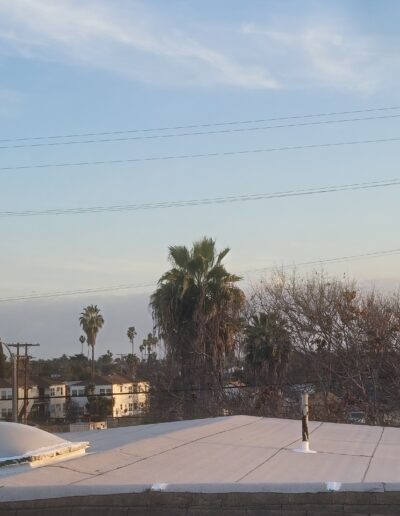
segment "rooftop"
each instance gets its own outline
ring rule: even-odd
[[[400,428],[390,428],[315,422],[310,422],[310,445],[317,454],[302,454],[294,451],[300,444],[301,426],[300,421],[242,416],[227,417],[126,427],[97,431],[73,433],[64,435],[70,441],[89,441],[91,446],[88,453],[84,456],[34,469],[16,467],[0,469],[0,485],[28,489],[35,486],[52,486],[58,489],[100,489],[122,491],[139,484],[181,484],[226,483],[240,486],[244,484],[311,483],[331,482],[350,483],[400,482]]]
[[[80,386],[97,385],[108,385],[137,383],[137,381],[130,378],[126,376],[118,374],[112,374],[110,375],[96,375],[92,378],[78,382],[74,385]]]

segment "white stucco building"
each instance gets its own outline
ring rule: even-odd
[[[111,375],[107,376],[96,376],[92,379],[84,381],[74,381],[48,380],[41,378],[31,379],[28,384],[26,411],[29,414],[56,421],[62,421],[70,417],[80,419],[88,415],[87,405],[88,401],[88,393],[92,393],[96,397],[104,397],[113,401],[108,416],[113,417],[119,417],[139,415],[145,412],[149,405],[149,383],[142,381],[133,381],[129,378],[121,375]],[[6,380],[0,380],[0,420],[12,419],[12,384]],[[24,386],[19,386],[19,396],[18,411],[19,417],[24,416]]]
[[[29,415],[32,409],[35,400],[33,399],[39,397],[39,390],[37,385],[30,381],[27,386],[26,401],[26,408],[25,405],[25,386],[20,384],[18,388],[18,411],[19,417],[25,416],[25,412]],[[6,380],[0,379],[0,420],[10,420],[12,417],[12,403],[13,391],[11,382]]]
[[[145,412],[148,407],[149,401],[149,386],[148,382],[138,381],[132,381],[130,378],[120,375],[115,374],[106,376],[96,376],[92,379],[81,382],[74,383],[69,386],[70,398],[71,402],[77,406],[80,415],[84,415],[86,411],[85,408],[88,401],[87,394],[89,388],[95,396],[103,396],[113,401],[112,406],[112,412],[108,415],[115,417],[133,416]]]

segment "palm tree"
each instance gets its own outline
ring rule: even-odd
[[[184,246],[169,246],[169,259],[173,267],[160,278],[156,291],[152,294],[150,303],[155,323],[160,337],[164,340],[168,358],[178,366],[180,380],[185,391],[195,387],[220,386],[222,382],[222,376],[225,352],[232,348],[234,337],[240,326],[239,313],[244,301],[244,293],[235,285],[241,278],[228,272],[222,262],[229,251],[229,247],[217,253],[214,239],[205,238],[195,242],[190,250]]]
[[[149,361],[151,356],[156,352],[152,350],[155,350],[158,342],[158,338],[154,335],[152,333],[148,333],[148,334],[147,338],[143,339],[143,341],[139,348],[139,349],[142,354],[144,351],[147,356],[147,361]]]
[[[83,311],[80,315],[79,321],[82,328],[86,335],[86,339],[89,347],[90,345],[92,351],[91,366],[91,373],[92,379],[94,376],[94,348],[96,341],[97,335],[99,331],[102,327],[104,323],[104,318],[100,313],[100,309],[95,305],[88,305]]]
[[[286,369],[291,349],[290,337],[283,320],[276,313],[266,313],[262,312],[252,316],[249,323],[245,328],[246,340],[246,361],[252,369],[256,380],[262,377],[267,379],[270,384],[281,383],[283,375]]]
[[[127,333],[128,338],[131,343],[132,347],[132,355],[134,355],[134,339],[137,334],[137,333],[134,326],[132,326],[128,328]]]

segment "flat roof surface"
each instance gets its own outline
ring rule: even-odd
[[[393,428],[314,422],[310,422],[310,446],[317,454],[296,453],[294,449],[298,448],[301,441],[301,421],[245,416],[226,417],[126,427],[104,430],[70,433],[62,436],[70,441],[89,441],[91,446],[85,456],[36,468],[25,466],[0,468],[0,486],[6,487],[65,486],[85,487],[118,486],[125,490],[129,486],[148,484],[194,484],[232,483],[237,485],[263,483],[313,483],[330,482],[353,483],[400,482],[400,428]]]

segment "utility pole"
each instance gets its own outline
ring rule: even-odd
[[[6,348],[10,356],[12,363],[13,367],[12,390],[12,406],[13,422],[17,422],[18,418],[18,385],[17,387],[18,382],[17,365],[15,353],[13,353],[7,343],[1,342],[2,346]]]
[[[127,355],[125,354],[117,354],[115,355],[121,357],[120,360],[120,373],[122,373],[122,364],[123,360],[126,360]]]
[[[18,422],[18,413],[19,409],[18,405],[19,397],[19,369],[20,359],[22,359],[24,363],[24,401],[22,411],[25,425],[27,422],[28,390],[28,363],[29,361],[28,348],[38,346],[41,344],[23,343],[11,343],[7,344],[7,348],[16,348],[16,354],[13,352],[13,422]],[[20,349],[24,349],[24,354],[20,355]]]

